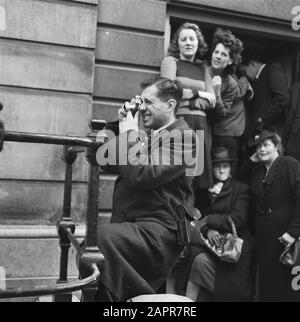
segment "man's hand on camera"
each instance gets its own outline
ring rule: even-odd
[[[127,102],[122,106],[122,107],[118,109],[118,118],[119,122],[124,121],[122,120],[126,119],[128,111],[127,113],[127,111],[125,105]]]
[[[133,130],[138,131],[138,124],[139,116],[139,112],[136,112],[134,118],[131,111],[127,111],[126,112],[125,107],[124,105],[118,110],[119,126],[119,133],[121,134],[126,132],[130,130]]]

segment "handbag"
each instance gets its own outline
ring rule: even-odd
[[[193,207],[188,211],[187,208],[182,205],[177,205],[175,209],[176,213],[176,218],[175,216],[177,227],[177,235],[178,245],[181,246],[186,246],[190,244],[191,243],[191,239],[192,231],[194,228],[195,230],[198,225],[199,219],[201,218],[201,214],[199,210],[198,209]]]
[[[194,228],[192,223],[197,221],[202,216],[198,208],[192,207],[187,208],[178,200],[174,198],[168,202],[161,196],[165,195],[157,189],[153,189],[152,191],[156,198],[162,202],[172,215],[175,220],[177,228],[176,233],[177,231],[177,240],[178,246],[188,246],[191,242],[191,235]]]
[[[283,252],[280,256],[279,261],[283,264],[287,266],[291,266],[300,265],[300,238],[298,238],[295,242],[290,245],[286,246]]]
[[[200,236],[201,242],[210,252],[223,261],[234,263],[238,262],[241,254],[243,244],[243,240],[237,236],[236,228],[234,223],[231,217],[227,216],[229,222],[231,226],[232,233],[225,233],[221,234],[220,242],[220,246],[216,246],[213,242],[212,244],[208,239],[204,237],[200,231]]]

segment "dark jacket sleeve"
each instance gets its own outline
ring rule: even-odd
[[[290,92],[285,74],[281,65],[277,63],[273,63],[270,67],[269,81],[271,94],[272,98],[269,106],[265,108],[263,113],[260,116],[263,122],[264,126],[267,126],[282,117],[284,112],[288,107],[290,103]]]
[[[195,98],[197,99],[193,99],[193,104],[191,104],[191,109],[206,110],[212,109],[213,108],[209,102],[209,101],[203,98]]]
[[[293,85],[290,92],[291,92],[291,101],[285,117],[285,125],[283,137],[283,144],[285,147],[287,142],[286,142],[291,134],[297,135],[300,129],[300,82],[297,82],[297,83]]]
[[[108,143],[106,143],[100,147],[99,148],[97,152],[97,161],[100,166],[100,169],[104,172],[110,173],[113,174],[117,174],[119,173],[117,163],[113,164],[113,162],[110,162],[109,149],[107,148],[111,145]],[[109,141],[113,139],[119,135],[119,121],[115,121],[111,122],[108,122],[104,130],[106,134],[107,138],[108,142]]]
[[[197,139],[195,135],[192,131],[185,133],[184,140],[184,145],[182,141],[182,136],[179,131],[177,133],[179,136],[173,140],[173,144],[170,144],[170,138],[162,139],[162,144],[156,149],[151,150],[150,154],[147,153],[147,149],[145,149],[142,142],[133,142],[138,135],[135,131],[131,131],[130,136],[131,134],[134,140],[128,139],[128,144],[123,144],[119,143],[119,150],[116,152],[127,156],[127,165],[119,165],[119,173],[124,179],[136,187],[143,190],[150,190],[163,185],[183,175],[187,175],[193,172],[193,157],[195,153],[197,145]],[[119,140],[126,135],[126,133],[119,136]]]
[[[236,227],[237,231],[238,231],[244,227],[247,221],[249,203],[250,201],[250,190],[248,186],[240,183],[239,182],[238,186],[231,212],[227,215],[230,215]],[[223,214],[208,214],[208,228],[225,231],[230,232],[232,231],[231,226],[226,215]]]
[[[299,238],[300,236],[300,163],[294,159],[289,159],[291,160],[291,164],[289,168],[289,173],[288,175],[292,190],[293,200],[294,204],[292,218],[288,226],[287,233],[288,233],[295,238]]]
[[[237,88],[236,97],[239,99],[241,99],[245,97],[247,93],[251,94],[250,85],[248,80],[244,75],[237,80]]]
[[[221,97],[216,97],[217,100],[215,108],[215,116],[217,119],[221,119],[225,118],[229,115],[230,115],[232,105],[237,96],[238,92],[239,91],[237,82],[236,82],[232,76],[228,76],[225,80],[225,86],[221,91]]]

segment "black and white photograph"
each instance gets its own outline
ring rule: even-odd
[[[31,302],[97,302],[97,318],[121,319],[166,318],[200,318],[202,309],[210,302],[300,302],[300,1],[293,0],[0,0],[0,303]]]

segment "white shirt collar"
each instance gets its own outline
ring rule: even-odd
[[[161,131],[166,128],[174,122],[175,121],[171,121],[171,122],[167,124],[156,130],[153,130],[153,134],[155,135]]]
[[[263,69],[266,65],[267,64],[263,64],[258,71],[256,76],[255,79],[258,79]]]

